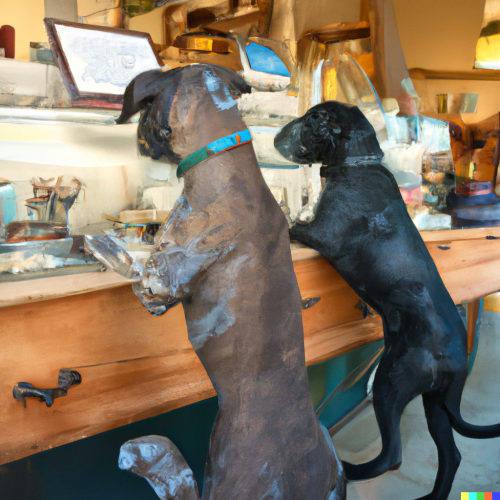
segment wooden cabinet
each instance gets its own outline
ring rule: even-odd
[[[130,285],[115,274],[119,286],[38,302],[30,302],[0,309],[0,335],[2,346],[0,353],[0,427],[7,432],[0,433],[0,464],[40,451],[138,420],[156,415],[216,395],[208,376],[189,343],[182,305],[177,306],[159,318],[150,315],[133,293]],[[321,300],[311,308],[304,311],[305,336],[308,347],[308,362],[312,363],[379,338],[382,332],[379,321],[362,321],[362,311],[355,307],[359,298],[324,259],[295,262],[297,277],[304,298],[320,296]],[[27,409],[13,398],[12,389],[16,383],[23,381],[44,389],[57,387],[58,373],[63,367],[76,370],[82,375],[83,383],[70,389],[66,397],[56,399],[50,408],[38,400],[27,399]],[[60,284],[67,278],[73,281],[97,280],[108,273],[36,280],[48,286]],[[346,335],[353,339],[346,343]]]
[[[189,343],[182,306],[177,306],[161,317],[152,317],[142,306],[125,279],[111,272],[105,272],[0,284],[0,429],[0,464],[76,440],[213,396],[215,392],[205,371]],[[302,298],[322,297],[317,304],[303,312],[307,364],[324,360],[382,337],[381,319],[373,315],[363,320],[362,309],[355,307],[360,299],[331,266],[314,251],[304,248],[291,250]],[[424,238],[455,303],[470,301],[500,289],[500,240],[485,239],[500,232],[490,229],[428,233]],[[14,399],[12,389],[19,382],[27,382],[44,389],[57,387],[58,373],[61,368],[70,368],[81,372],[83,383],[70,389],[67,396],[55,400],[51,409],[38,400],[28,399],[26,408]],[[437,246],[446,241],[450,249],[444,251]]]

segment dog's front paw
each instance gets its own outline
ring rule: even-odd
[[[145,269],[142,275],[142,287],[147,290],[149,290],[152,295],[166,297],[170,297],[170,290],[168,284],[165,279],[157,274],[154,269]]]
[[[145,288],[141,282],[137,282],[132,285],[133,290],[135,294],[141,301],[148,311],[155,316],[159,316],[165,314],[170,308],[174,306],[179,302],[167,295],[157,294],[153,294],[149,288]]]

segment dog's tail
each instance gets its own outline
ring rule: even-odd
[[[500,424],[488,425],[483,426],[471,424],[467,422],[465,422],[461,416],[459,405],[447,402],[444,403],[444,408],[450,420],[452,426],[455,431],[465,437],[476,439],[487,439],[500,437]]]

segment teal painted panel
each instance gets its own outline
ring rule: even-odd
[[[15,220],[17,216],[16,209],[16,194],[13,186],[9,183],[0,183],[0,224],[5,225]]]
[[[314,407],[317,407],[324,398],[326,391],[326,363],[320,363],[315,365],[309,366],[307,370],[308,372],[309,384]]]
[[[145,479],[118,468],[119,447],[126,441],[142,436],[154,434],[167,436],[176,444],[194,472],[198,485],[202,485],[206,458],[208,451],[209,439],[218,408],[216,397],[151,418],[125,426],[0,466],[0,500],[159,500],[154,491]]]
[[[325,367],[325,379],[324,384],[325,390],[324,397],[330,394],[346,377],[350,373],[379,350],[383,345],[383,339],[355,349],[343,355],[338,356],[322,363]],[[367,385],[369,377],[374,367],[373,367],[352,387],[348,390],[344,392],[340,392],[333,397],[325,407],[320,416],[320,420],[327,429],[331,427],[352,410],[366,398],[367,394]]]

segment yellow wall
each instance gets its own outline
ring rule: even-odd
[[[283,39],[298,40],[304,31],[326,25],[343,22],[359,22],[360,18],[360,0],[275,0],[274,5],[270,34],[272,38]]]
[[[473,69],[476,45],[482,26],[485,0],[393,0],[401,42],[408,68],[418,67],[427,69],[449,71],[467,71]],[[297,39],[305,30],[338,22],[359,22],[360,0],[275,0],[274,14],[271,29],[271,36]],[[293,22],[288,15],[291,10],[294,15]]]
[[[303,32],[316,27],[339,22],[359,22],[360,0],[275,0],[273,20],[271,28],[271,37],[282,39],[298,39]],[[129,22],[129,29],[149,32],[154,42],[159,44],[163,43],[162,23],[163,7],[149,13],[131,18]]]
[[[476,44],[481,30],[485,0],[393,0],[400,37],[408,68],[421,68],[433,70],[454,71],[471,71],[474,65]]]
[[[467,71],[471,73],[474,66],[476,47],[483,22],[485,0],[393,0],[394,7],[402,46],[408,68],[421,68],[438,71]],[[424,105],[436,113],[436,95],[440,93],[477,93],[479,96],[477,112],[473,114],[463,114],[462,117],[466,123],[476,123],[489,117],[500,111],[500,81],[454,80],[422,80],[414,79],[413,83]]]
[[[436,70],[469,70],[473,68],[476,43],[481,29],[485,0],[393,0],[400,36],[408,68],[419,67]],[[336,22],[347,21],[356,22],[359,18],[359,0],[276,0],[272,32],[288,38],[299,37],[304,30]],[[46,41],[47,39],[42,20],[44,16],[44,0],[0,0],[0,25],[11,24],[16,30],[16,58],[28,60],[29,41]],[[150,32],[155,43],[162,43],[161,20],[162,8],[130,20],[130,29]],[[288,26],[283,26],[290,11],[290,4],[295,15],[293,21],[288,17]]]
[[[15,58],[22,60],[29,60],[29,42],[47,42],[47,37],[43,23],[44,13],[44,0],[0,0],[0,25],[10,25],[14,27],[16,31]]]
[[[154,43],[163,44],[163,23],[162,19],[164,8],[159,8],[145,14],[131,18],[129,21],[129,29],[137,31],[148,32],[150,35]]]

